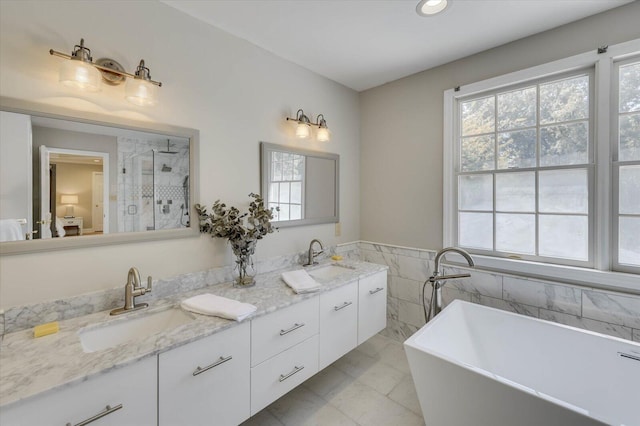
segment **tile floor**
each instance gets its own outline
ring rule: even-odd
[[[424,425],[424,421],[411,377],[407,360],[401,343],[381,335],[376,335],[255,415],[241,426],[329,426],[358,425],[403,426]]]

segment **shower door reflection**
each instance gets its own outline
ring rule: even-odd
[[[118,158],[119,164],[118,177],[119,193],[125,194],[119,202],[119,231],[130,232],[181,228],[189,226],[189,148],[188,141],[164,140],[144,140],[120,137],[118,141]]]

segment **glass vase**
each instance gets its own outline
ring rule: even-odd
[[[234,288],[247,288],[255,286],[255,279],[256,271],[254,265],[253,260],[251,255],[241,255],[236,257],[236,263],[233,276],[234,277],[233,284]]]

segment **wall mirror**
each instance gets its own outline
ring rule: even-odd
[[[280,227],[339,222],[339,155],[261,142],[261,186],[263,198],[268,206],[274,208],[274,222]],[[280,211],[275,211],[276,206]]]
[[[198,130],[153,123],[145,123],[46,106],[13,99],[1,98],[0,110],[0,254],[13,254],[69,248],[185,237],[198,235],[198,222],[192,223],[192,206],[198,202],[197,166]]]

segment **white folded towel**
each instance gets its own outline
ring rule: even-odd
[[[182,301],[181,307],[186,310],[200,314],[216,316],[237,321],[242,321],[256,311],[257,307],[251,304],[241,302],[212,294],[202,294]]]
[[[25,239],[24,233],[20,224],[17,219],[2,219],[0,222],[0,242],[17,241]]]
[[[297,294],[304,293],[308,293],[320,290],[320,284],[315,281],[305,270],[301,269],[300,270],[288,271],[282,273],[282,278],[288,286],[289,285]]]

